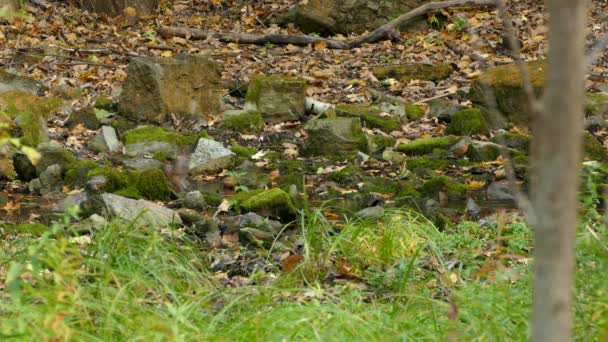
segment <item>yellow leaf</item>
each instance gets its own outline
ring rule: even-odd
[[[462,41],[468,41],[470,38],[469,34],[465,33],[464,33],[461,38]]]
[[[161,53],[162,58],[163,57],[171,57],[173,56],[173,52],[170,50],[166,50]]]
[[[472,180],[473,181],[468,181],[466,185],[467,189],[472,190],[478,189],[484,186],[486,182],[482,181],[478,181]]]
[[[227,44],[228,48],[235,50],[238,49],[238,44],[236,43],[229,43]]]

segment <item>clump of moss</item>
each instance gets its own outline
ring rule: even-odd
[[[336,106],[335,111],[338,116],[353,117],[358,117],[371,128],[377,128],[386,132],[391,132],[400,128],[400,122],[394,117],[384,117],[380,115],[382,111],[377,108],[369,106],[361,106],[346,104],[341,104]]]
[[[248,158],[254,155],[257,151],[255,148],[238,145],[232,145],[229,149],[239,157],[246,158]]]
[[[455,113],[451,116],[451,121],[447,128],[446,132],[449,134],[460,135],[485,134],[489,134],[489,128],[485,118],[481,110],[474,108],[461,110]]]
[[[89,179],[93,177],[101,175],[105,177],[106,181],[104,191],[113,193],[120,190],[127,188],[129,184],[129,180],[128,177],[117,169],[109,167],[98,167],[98,168],[90,170],[87,175]]]
[[[446,149],[452,146],[458,142],[460,138],[456,136],[442,136],[444,137],[421,138],[405,144],[399,145],[395,150],[399,152],[405,153],[412,156],[421,155],[432,153],[436,149]]]
[[[290,197],[286,192],[278,188],[274,188],[269,190],[257,190],[236,194],[230,198],[231,202],[235,203],[235,208],[243,212],[255,212],[263,216],[268,216],[277,217],[283,219],[290,219],[294,218],[296,214],[296,210]]]
[[[492,144],[486,144],[477,146],[470,145],[465,155],[471,160],[477,162],[487,162],[496,160],[501,154],[501,149],[499,146]]]
[[[405,103],[405,113],[407,118],[414,121],[418,120],[424,116],[424,110],[419,107],[419,106],[409,103]]]
[[[164,172],[159,169],[148,169],[146,170],[138,171],[132,173],[131,177],[139,194],[144,198],[152,200],[165,200],[170,198],[172,194],[168,182],[167,178],[164,173]]]
[[[50,230],[49,227],[41,223],[25,223],[21,224],[0,224],[0,232],[4,233],[15,234],[29,234],[37,236],[41,235],[45,232]]]
[[[120,118],[113,120],[111,124],[110,124],[116,131],[119,135],[123,135],[126,132],[137,127],[137,123],[134,122],[129,120],[123,119],[118,119]]]
[[[115,103],[109,98],[105,96],[99,96],[95,101],[94,107],[96,108],[105,110],[110,111],[114,111],[116,108]]]
[[[51,97],[39,97],[28,92],[16,91],[12,91],[0,94],[0,105],[7,108],[8,113],[14,116],[20,113],[26,112],[30,112],[43,119],[47,119],[51,113],[57,110],[64,101],[60,99]]]
[[[30,111],[21,113],[16,116],[16,120],[20,133],[20,141],[22,144],[35,147],[41,143],[48,140],[48,136],[44,132],[45,126],[44,119],[40,115]]]
[[[467,189],[465,185],[455,182],[451,180],[446,176],[437,176],[432,178],[424,183],[421,189],[421,193],[427,197],[433,197],[437,195],[440,191],[446,192],[449,197],[463,197],[466,195]]]
[[[221,127],[227,129],[243,133],[257,133],[261,132],[264,128],[264,120],[259,112],[251,112],[233,116],[226,119],[222,122]]]
[[[388,147],[393,147],[395,144],[396,140],[392,137],[375,134],[376,135],[367,135],[367,139],[370,146],[369,147],[369,151],[371,152],[375,152],[380,151]]]
[[[69,185],[74,186],[82,187],[87,182],[88,178],[88,173],[92,170],[99,168],[99,165],[93,161],[89,160],[81,160],[68,165],[68,166],[63,179],[65,183]]]
[[[453,72],[450,64],[440,63],[435,65],[417,64],[393,65],[390,66],[376,67],[372,69],[373,74],[379,79],[385,79],[392,78],[397,79],[403,82],[408,82],[412,80],[419,80],[438,81],[447,78]]]
[[[444,169],[451,165],[451,161],[447,159],[442,159],[422,157],[418,157],[416,158],[412,158],[407,160],[407,168],[412,171],[417,169],[440,170]]]
[[[352,179],[352,177],[361,171],[361,168],[355,165],[350,164],[341,170],[332,173],[328,175],[328,179],[339,183]]]
[[[197,143],[201,137],[207,137],[206,132],[197,134],[185,134],[155,126],[142,126],[125,132],[122,137],[125,144],[132,144],[142,142],[147,142],[154,141],[165,142],[179,145],[180,146],[191,146]]]
[[[152,155],[152,159],[154,159],[162,162],[170,160],[173,160],[175,156],[171,155],[165,151],[158,151],[153,154]]]

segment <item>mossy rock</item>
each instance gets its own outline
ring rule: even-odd
[[[258,133],[264,130],[264,120],[259,112],[250,112],[232,116],[224,120],[221,124],[221,128],[235,131],[241,133]]]
[[[251,109],[259,112],[266,123],[274,124],[288,121],[299,120],[305,113],[306,79],[283,76],[257,76],[252,78],[249,84],[246,96],[246,109]]]
[[[45,143],[50,141],[48,129],[45,119],[40,115],[30,111],[17,114],[14,118],[17,127],[18,135],[22,144],[35,147],[42,143]]]
[[[393,117],[384,117],[380,115],[382,111],[376,107],[370,106],[361,106],[346,104],[340,104],[335,107],[335,111],[338,116],[349,117],[359,117],[369,128],[377,128],[385,132],[391,132],[399,129],[400,125],[399,120]]]
[[[137,123],[136,122],[120,118],[116,118],[118,119],[114,119],[111,123],[110,126],[114,128],[121,137],[124,133],[137,127]]]
[[[452,136],[448,136],[425,138],[418,139],[408,143],[397,146],[396,151],[404,153],[410,156],[418,156],[431,153],[437,149],[443,149],[445,150],[457,143],[461,138],[457,136]]]
[[[94,108],[101,109],[112,112],[117,110],[117,108],[116,103],[109,98],[105,96],[99,96],[96,100],[95,99]]]
[[[296,215],[296,209],[289,195],[284,191],[277,188],[267,190],[255,190],[237,194],[231,197],[230,201],[234,203],[236,209],[242,212],[254,212],[262,216],[279,218],[282,220],[292,220]]]
[[[451,121],[447,127],[446,133],[456,135],[461,135],[461,136],[477,134],[488,134],[490,131],[484,115],[479,109],[472,108],[459,111],[455,113],[451,116]]]
[[[492,142],[514,149],[527,153],[529,150],[530,142],[530,138],[524,135],[506,132],[507,133],[502,133],[498,134],[491,139]]]
[[[408,82],[412,80],[440,81],[450,76],[452,69],[450,64],[440,63],[435,65],[419,64],[414,64],[396,65],[377,67],[372,69],[374,76],[381,80],[391,78],[396,79],[402,82]]]
[[[41,156],[41,158],[35,166],[37,175],[38,175],[47,169],[50,165],[58,164],[62,168],[62,172],[66,171],[70,165],[76,162],[74,155],[69,150],[65,149],[58,144],[53,142],[39,145],[38,150]]]
[[[423,117],[425,113],[423,109],[416,105],[411,103],[406,103],[404,104],[405,108],[405,114],[408,119],[413,121],[417,121]]]
[[[586,131],[583,136],[584,152],[585,158],[590,160],[603,161],[601,162],[608,161],[608,152],[606,149],[598,140],[594,135]]]
[[[4,93],[0,93],[0,107],[6,108],[9,114],[14,115],[25,112],[30,112],[44,119],[48,118],[52,112],[56,111],[64,101],[60,99],[51,97],[39,97],[28,92],[14,91]]]
[[[123,189],[127,188],[129,184],[129,177],[116,168],[108,167],[99,167],[89,171],[87,174],[88,179],[101,175],[105,177],[106,181],[103,191],[113,193]]]
[[[588,117],[603,116],[608,114],[608,95],[604,94],[594,93],[585,93],[585,115]]]
[[[453,164],[451,160],[442,158],[422,157],[414,157],[416,158],[411,158],[407,160],[407,169],[413,171],[418,169],[437,170],[443,170],[447,168]]]
[[[385,136],[377,134],[372,135],[367,135],[367,139],[369,148],[368,149],[370,153],[378,152],[383,150],[386,148],[393,147],[397,141],[395,139],[389,136]]]
[[[493,143],[477,144],[474,143],[469,145],[466,155],[471,161],[478,162],[487,162],[496,160],[502,153],[500,145],[494,144]]]
[[[334,160],[354,158],[359,151],[368,152],[367,140],[361,129],[360,118],[329,118],[325,119],[310,120],[304,127],[308,134],[308,138],[303,153],[309,156],[323,156]]]
[[[531,120],[529,101],[523,87],[523,83],[520,76],[517,64],[509,64],[488,69],[472,82],[468,97],[474,103],[486,108],[492,108],[496,106],[500,113],[505,116],[510,123],[517,125],[527,125]],[[541,94],[544,86],[546,64],[543,60],[525,63],[535,94],[537,95]],[[486,103],[486,99],[494,99],[496,103]]]
[[[145,170],[132,172],[130,175],[133,183],[135,183],[135,187],[140,195],[145,199],[154,200],[166,200],[171,198],[172,193],[169,187],[168,181],[163,171],[156,169],[149,169]]]
[[[68,127],[74,127],[80,124],[86,128],[90,130],[96,130],[100,128],[101,124],[95,113],[94,108],[89,107],[81,111],[78,111],[71,113],[66,123]]]
[[[229,149],[239,157],[244,158],[248,158],[256,154],[257,153],[257,149],[250,147],[243,146],[239,145],[232,145]]]
[[[14,180],[16,175],[13,161],[12,156],[0,152],[0,180],[6,180],[10,181]]]
[[[41,223],[23,223],[21,224],[0,224],[0,233],[9,234],[26,234],[36,236],[40,236],[51,229],[49,227]]]
[[[465,185],[452,181],[449,177],[445,176],[437,176],[430,179],[423,184],[420,190],[421,194],[428,198],[432,198],[436,197],[439,192],[446,192],[449,198],[462,198],[467,194],[467,189]]]
[[[328,177],[329,180],[342,184],[354,181],[355,180],[355,176],[359,175],[362,171],[362,169],[356,165],[348,164],[347,166],[340,170],[329,174]]]
[[[181,147],[191,147],[195,145],[200,138],[206,138],[209,136],[203,131],[198,134],[183,133],[155,126],[142,126],[137,128],[124,132],[122,139],[125,145],[149,142],[164,142],[177,145]]]
[[[66,184],[76,187],[83,187],[89,179],[88,174],[90,171],[96,169],[100,167],[97,163],[91,160],[80,160],[68,165],[63,179]]]

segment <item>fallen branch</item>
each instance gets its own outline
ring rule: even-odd
[[[290,44],[304,46],[311,44],[325,43],[328,48],[335,49],[353,49],[367,43],[373,43],[387,37],[391,37],[395,38],[394,29],[410,22],[416,18],[433,11],[449,8],[476,7],[494,7],[497,5],[496,0],[450,0],[448,1],[428,3],[404,14],[356,40],[352,41],[343,41],[306,35],[264,34],[217,33],[209,32],[200,29],[168,26],[161,26],[158,31],[161,36],[168,37],[172,36],[202,40],[209,38],[214,38],[226,43],[255,44],[259,45],[268,44]]]

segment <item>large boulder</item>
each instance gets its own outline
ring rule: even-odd
[[[531,120],[529,101],[523,86],[518,67],[516,64],[508,64],[489,69],[479,76],[471,85],[469,94],[469,98],[473,103],[491,110],[496,109],[512,124],[517,125],[528,125]],[[542,92],[545,80],[545,67],[546,65],[544,61],[534,61],[526,63],[526,67],[535,93],[538,95]],[[488,101],[496,101],[493,103],[488,103]],[[495,126],[491,121],[490,126]]]
[[[327,35],[337,34],[360,33],[373,30],[386,23],[395,17],[431,1],[427,0],[310,0],[302,1],[291,10],[281,21],[288,22],[293,22],[303,31],[307,33],[317,33]]]
[[[221,109],[221,67],[216,61],[209,57],[201,55],[179,55],[175,58],[149,58],[137,57],[132,59],[128,68],[128,76],[119,100],[119,110],[122,115],[137,122],[144,122],[160,124],[174,123],[173,119],[184,125],[203,121],[206,116],[212,116],[218,114]]]
[[[359,151],[367,151],[367,140],[361,129],[361,122],[359,118],[332,118],[328,119],[319,119],[310,121],[306,124],[305,129],[308,135],[308,140],[304,150],[305,154],[313,156],[322,156],[334,159],[352,158],[356,156]]]
[[[113,16],[116,16],[120,14],[128,7],[132,7],[140,14],[149,14],[154,12],[158,7],[160,3],[160,0],[82,0],[81,2],[83,7],[91,12],[106,14]]]
[[[250,81],[246,98],[246,109],[250,111],[255,111],[260,113],[265,122],[273,124],[288,121],[299,120],[305,112],[306,90],[306,80],[299,78],[276,76],[257,76]]]

